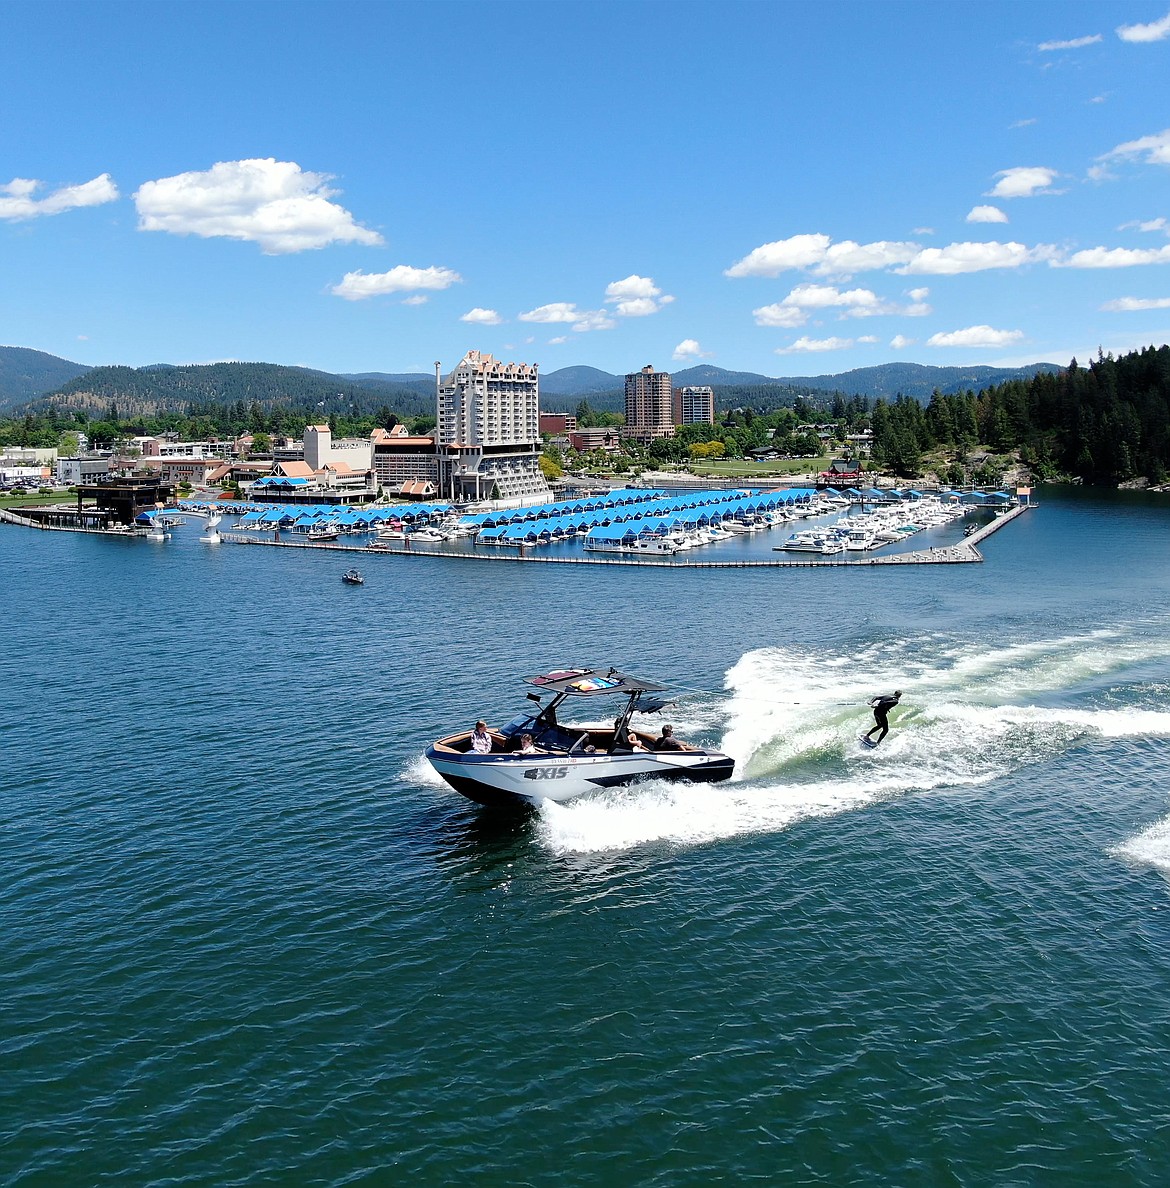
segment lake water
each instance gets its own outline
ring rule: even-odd
[[[692,571],[495,564],[395,556],[362,558],[365,587],[342,586],[348,555],[200,543],[193,526],[161,545],[0,527],[5,712],[0,719],[0,1182],[7,1184],[712,1184],[1165,1184],[1170,1122],[1170,498],[1043,490],[1041,505],[984,542],[985,565]],[[720,786],[642,785],[511,818],[483,812],[441,784],[420,758],[427,741],[478,716],[506,721],[524,702],[519,675],[578,662],[613,663],[684,689],[675,729],[733,754],[738,777]],[[889,738],[873,753],[859,748],[870,695],[904,689]]]

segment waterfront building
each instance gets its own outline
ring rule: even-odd
[[[540,469],[539,384],[537,365],[498,362],[491,355],[469,350],[457,367],[444,380],[440,374],[440,364],[436,363],[436,440],[440,494],[455,501],[491,499],[529,501],[549,498],[549,489]]]
[[[650,364],[638,371],[625,376],[625,422],[624,436],[646,443],[655,439],[674,437],[673,403],[670,373],[656,371]]]
[[[326,466],[341,463],[351,471],[369,471],[372,466],[373,445],[369,438],[344,438],[334,440],[330,427],[326,424],[307,426],[304,431],[304,462],[315,472],[323,471]]]
[[[107,453],[84,454],[78,457],[58,457],[56,465],[56,483],[61,486],[74,486],[84,482],[91,482],[108,476],[111,468],[111,456]]]
[[[577,429],[577,419],[575,415],[560,413],[539,413],[539,430],[542,435],[559,436],[569,434]]]
[[[236,455],[236,442],[216,439],[202,441],[180,441],[174,433],[160,436],[137,436],[130,439],[128,443],[131,453],[136,449],[142,458],[215,458],[226,461]]]
[[[223,460],[217,457],[201,456],[180,456],[161,456],[144,457],[138,460],[137,469],[159,476],[163,482],[174,485],[186,482],[199,486],[207,483],[209,474],[223,466]]]
[[[709,386],[690,385],[673,389],[673,411],[675,425],[700,424],[715,424],[715,406],[713,389]]]
[[[620,448],[620,437],[617,429],[609,427],[590,427],[577,429],[568,434],[568,441],[572,448],[580,452],[587,452],[595,450],[602,450],[608,452],[617,452]]]
[[[421,497],[420,492],[428,492],[428,496],[438,490],[438,457],[434,436],[411,436],[404,425],[399,424],[390,429],[376,428],[371,435],[373,454],[373,467],[378,485],[388,494],[396,494],[408,497]]]

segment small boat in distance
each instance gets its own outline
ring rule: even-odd
[[[353,567],[342,574],[342,581],[347,584],[360,586],[364,584],[364,578],[360,571]]]
[[[501,728],[490,731],[491,749],[485,752],[474,749],[470,728],[443,737],[427,748],[426,757],[442,778],[460,793],[481,804],[496,806],[538,805],[545,800],[561,802],[590,791],[652,779],[715,782],[730,779],[735,761],[718,751],[662,738],[663,750],[647,749],[632,744],[630,728],[633,713],[657,713],[671,703],[660,696],[667,687],[611,669],[582,667],[561,669],[523,679],[540,692],[529,692],[526,698],[536,704]],[[558,710],[568,698],[579,703],[600,697],[623,698],[618,715],[597,723],[571,724],[558,721]],[[533,749],[521,753],[522,736],[532,735]]]

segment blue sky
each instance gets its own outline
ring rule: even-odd
[[[1170,341],[1170,0],[944,3],[347,3],[41,3],[0,6],[0,341],[95,364],[249,360],[306,365],[332,371],[425,372],[474,348],[552,369],[583,363],[620,374],[648,363],[674,371],[698,362],[773,375],[815,375],[897,360],[942,364],[1057,362]]]

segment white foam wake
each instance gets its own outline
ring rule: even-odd
[[[1170,736],[1170,712],[1155,708],[1097,709],[1034,703],[1045,699],[1067,701],[1089,682],[1170,651],[1158,635],[1118,630],[992,647],[935,636],[866,647],[853,654],[830,656],[792,649],[768,648],[747,652],[726,676],[727,696],[710,699],[692,719],[695,727],[725,723],[721,749],[736,759],[736,778],[731,784],[692,786],[646,784],[542,808],[538,828],[540,839],[554,851],[599,851],[653,843],[698,844],[724,837],[785,829],[800,820],[858,809],[883,798],[940,788],[978,785],[1054,757],[1087,738]],[[862,749],[856,738],[873,723],[867,698],[896,687],[904,689],[903,703],[891,717],[892,732],[877,750]]]

